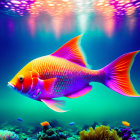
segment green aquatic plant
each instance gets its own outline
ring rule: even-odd
[[[14,134],[16,133],[11,131],[5,130],[0,130],[0,140],[19,140],[19,136],[16,134]]]
[[[109,126],[105,126],[101,125],[101,126],[95,128],[95,130],[91,127],[90,127],[88,132],[84,130],[80,132],[80,138],[78,139],[83,140],[121,140],[123,139],[118,136],[116,131],[112,129],[110,131],[110,127]]]

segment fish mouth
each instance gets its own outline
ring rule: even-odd
[[[15,88],[15,85],[12,83],[8,82],[8,86],[12,88]]]

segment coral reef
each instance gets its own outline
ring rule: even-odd
[[[89,128],[89,132],[88,132],[84,130],[80,132],[80,140],[121,140],[123,139],[118,136],[116,131],[112,129],[111,131],[109,126],[105,126],[101,125],[100,127],[96,127],[94,131],[92,127]]]
[[[14,134],[16,133],[11,131],[5,130],[0,130],[0,140],[19,140],[19,136],[16,134]]]
[[[68,122],[66,125],[58,124],[61,123],[54,120],[49,122],[44,122],[39,126],[38,124],[34,125],[36,124],[25,125],[24,123],[2,122],[0,125],[0,140],[9,140],[13,140],[12,138],[14,137],[14,140],[77,140],[79,139],[82,140],[135,140],[140,139],[140,130],[139,126],[137,127],[134,126],[130,128],[131,127],[119,127],[117,124],[117,127],[105,126],[101,125],[101,123],[95,122],[90,125],[87,125],[81,126],[77,124],[70,126]],[[51,123],[53,126],[53,127],[50,125]],[[8,139],[9,135],[10,137],[10,139]],[[8,138],[6,139],[4,138],[6,137]],[[83,129],[84,127],[85,129],[85,130]]]
[[[18,134],[20,140],[27,140],[27,138],[34,137],[35,137],[38,132],[42,130],[41,127],[31,125],[27,126],[23,125],[20,123],[16,123],[16,121],[12,122],[4,122],[0,123],[0,129],[2,130],[6,130],[14,132],[17,134]]]

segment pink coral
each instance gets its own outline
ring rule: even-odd
[[[0,130],[0,140],[19,140],[19,136],[16,134],[14,134],[16,133],[11,131],[5,130]]]

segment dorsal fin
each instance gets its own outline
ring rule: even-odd
[[[81,35],[78,36],[72,39],[65,44],[57,50],[57,51],[52,54],[51,55],[59,57],[64,58],[70,61],[78,64],[82,66],[86,67],[86,63],[84,59],[83,55],[78,45],[78,42],[81,36]]]

